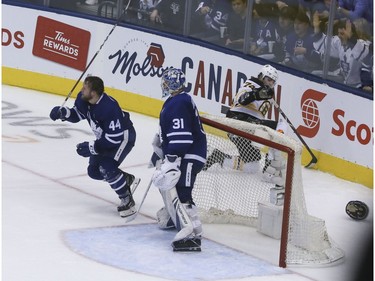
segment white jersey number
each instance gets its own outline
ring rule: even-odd
[[[183,118],[176,118],[172,120],[173,124],[173,129],[183,129],[184,127],[184,122]]]
[[[117,119],[115,124],[115,121],[111,121],[110,125],[109,126],[110,129],[114,131],[117,129],[115,128],[121,129],[121,125],[119,120]]]

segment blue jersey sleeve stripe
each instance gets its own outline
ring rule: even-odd
[[[167,137],[182,135],[192,135],[192,133],[190,132],[184,131],[186,132],[175,132],[167,134]]]
[[[112,139],[111,138],[108,134],[105,134],[105,139],[111,143],[115,144],[119,144],[123,141],[121,140],[117,141]]]
[[[125,133],[123,132],[122,132],[115,134],[111,134],[107,133],[106,135],[109,137],[116,137],[121,136]]]
[[[173,144],[184,144],[188,143],[189,144],[193,143],[193,140],[173,140],[168,143]]]

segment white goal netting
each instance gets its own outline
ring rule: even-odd
[[[343,251],[334,244],[328,235],[324,220],[309,215],[306,208],[301,171],[301,158],[302,148],[300,144],[291,138],[275,131],[267,127],[218,116],[208,115],[203,115],[202,120],[206,128],[208,144],[207,162],[204,170],[199,173],[193,191],[193,198],[199,210],[199,214],[203,223],[211,223],[241,224],[256,227],[258,222],[258,205],[261,201],[283,206],[284,212],[282,223],[282,229],[280,253],[280,266],[286,266],[286,264],[325,264],[333,262],[345,256]],[[287,165],[281,172],[285,188],[285,192],[283,200],[272,201],[271,190],[283,188],[266,180],[264,173],[265,166],[268,166],[270,157],[274,151],[278,151],[286,161]]]

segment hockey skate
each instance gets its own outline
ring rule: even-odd
[[[135,207],[135,203],[132,196],[131,189],[135,190],[136,186],[134,188],[134,182],[136,181],[135,176],[124,172],[124,175],[126,179],[126,192],[124,196],[120,197],[121,201],[121,202],[117,209],[121,217],[126,218],[130,217],[136,213]],[[137,186],[139,183],[139,179],[137,179]]]
[[[191,251],[196,252],[200,252],[201,250],[201,237],[189,237],[177,241],[173,241],[172,243],[173,251],[178,252],[178,251],[183,252]]]
[[[213,164],[217,163],[221,165],[222,168],[225,157],[226,158],[231,158],[231,156],[227,154],[226,154],[219,150],[215,148],[212,153],[207,159],[205,166],[203,167],[203,171],[205,171],[213,165]]]

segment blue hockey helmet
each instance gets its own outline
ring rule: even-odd
[[[163,98],[168,96],[185,88],[185,82],[186,81],[184,72],[180,69],[174,68],[170,68],[163,72],[161,81],[162,95]]]

